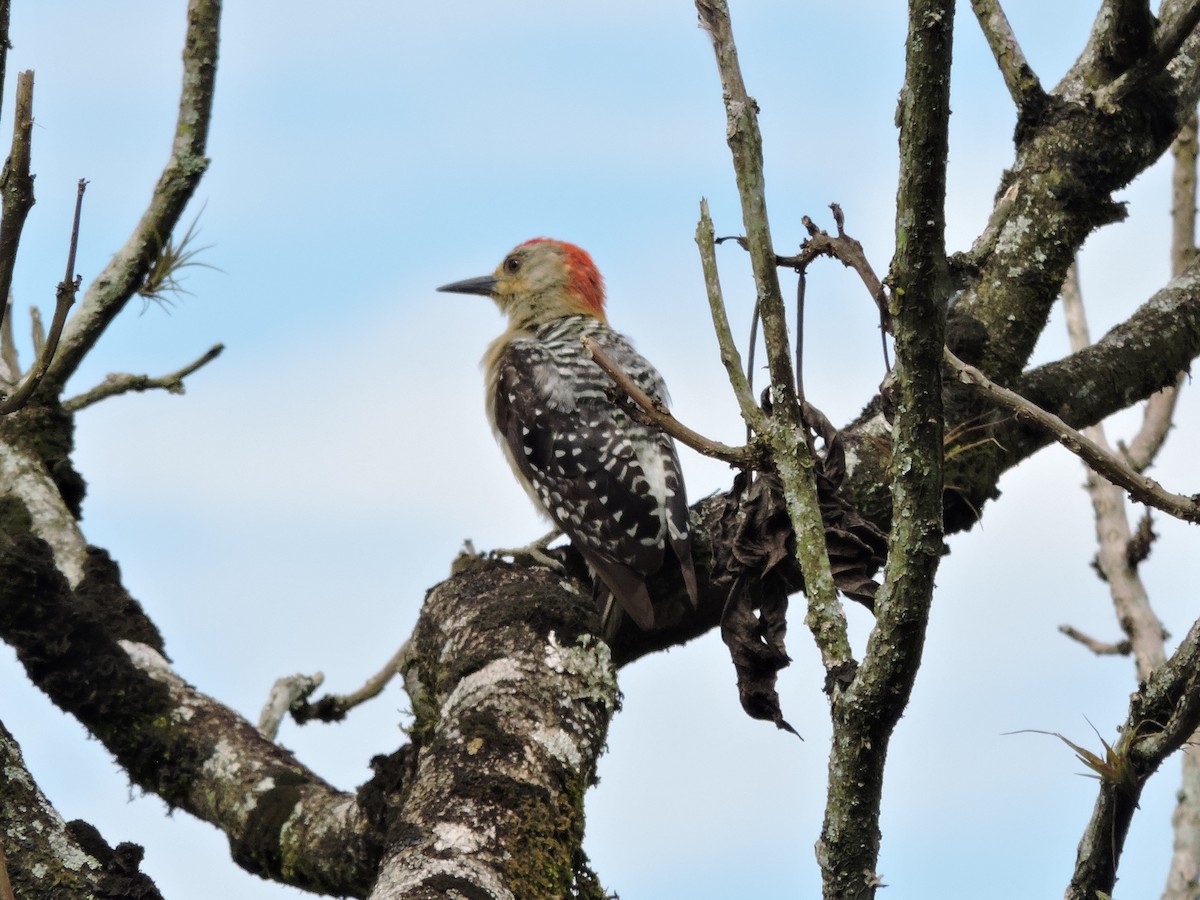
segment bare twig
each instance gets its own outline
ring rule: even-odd
[[[758,292],[757,305],[762,320],[772,386],[775,413],[792,425],[799,424],[801,417],[795,391],[785,309],[777,273],[767,213],[762,165],[762,142],[757,120],[758,104],[748,93],[741,71],[725,0],[695,0],[701,24],[711,37],[722,85],[727,116],[727,142],[730,147],[746,231],[745,239]]]
[[[1197,192],[1197,160],[1199,152],[1197,114],[1193,111],[1181,129],[1172,146],[1173,157],[1171,214],[1172,228],[1171,255],[1171,271],[1173,277],[1178,277],[1189,265],[1196,253],[1195,239]],[[1200,1],[1196,5],[1200,9]]]
[[[45,376],[53,360],[69,312],[81,283],[80,277],[74,274],[83,196],[87,182],[83,179],[79,179],[65,276],[56,289],[56,305],[49,332],[34,364],[17,389],[0,404],[0,415],[8,414],[24,406]]]
[[[3,90],[6,83],[6,74],[7,52],[12,47],[9,35],[11,14],[11,0],[0,0],[0,108],[2,108]]]
[[[177,371],[157,377],[124,373],[111,374],[100,384],[84,393],[68,399],[63,402],[64,409],[69,412],[76,412],[107,398],[129,392],[139,392],[155,389],[162,389],[174,394],[185,394],[184,379],[219,356],[225,348],[223,344],[216,344],[200,357]]]
[[[796,390],[798,401],[803,409],[805,401],[804,378],[803,374],[804,332],[804,322],[806,291],[806,273],[803,269],[797,272],[797,280],[795,310],[795,359],[794,363],[796,382]]]
[[[1181,778],[1176,807],[1172,815],[1173,851],[1162,900],[1194,900],[1200,864],[1200,735],[1194,732],[1182,754]],[[1174,159],[1172,182],[1172,237],[1171,256],[1172,274],[1178,277],[1196,255],[1195,237],[1197,196],[1198,123],[1194,111],[1176,138],[1172,148]],[[1186,373],[1180,373],[1175,385],[1151,397],[1146,403],[1142,427],[1127,448],[1122,448],[1131,465],[1141,471],[1154,459],[1170,428],[1177,399]]]
[[[1196,254],[1195,239],[1197,184],[1197,115],[1193,113],[1180,131],[1172,147],[1174,156],[1171,216],[1172,223],[1171,268],[1173,277],[1181,276]],[[1186,371],[1176,377],[1175,383],[1152,395],[1144,405],[1142,426],[1128,445],[1119,444],[1122,453],[1136,471],[1144,471],[1153,461],[1172,426],[1174,413],[1180,391],[1186,378]]]
[[[310,691],[291,705],[290,710],[296,722],[301,725],[311,720],[326,721],[337,721],[342,719],[348,711],[378,696],[392,679],[403,671],[411,660],[414,652],[413,641],[409,639],[405,641],[384,666],[358,689],[346,695],[326,695],[311,703],[306,701]]]
[[[1022,111],[1032,109],[1045,102],[1046,94],[1037,76],[1026,59],[998,0],[971,0],[971,5],[1014,103]]]
[[[1129,656],[1132,651],[1132,643],[1127,639],[1115,642],[1104,642],[1094,638],[1080,631],[1069,625],[1059,625],[1059,631],[1069,638],[1078,642],[1097,655],[1118,655]]]
[[[892,330],[891,317],[887,307],[888,297],[886,289],[871,265],[860,242],[846,233],[844,229],[844,214],[839,204],[831,202],[830,206],[838,233],[833,237],[816,225],[809,216],[802,217],[802,222],[809,234],[801,248],[800,253],[792,257],[777,257],[777,266],[796,269],[802,276],[808,265],[819,256],[830,256],[858,273],[879,312],[882,347],[885,363],[890,370],[890,362],[888,358],[887,336]]]
[[[715,254],[713,225],[706,200],[700,200],[700,217],[694,237],[699,249],[711,314],[722,361],[745,422],[750,431],[765,431],[765,414],[755,401],[749,376],[743,369],[741,359],[730,326],[723,298]]]
[[[33,179],[30,173],[31,145],[33,118],[32,106],[34,77],[32,71],[22,71],[18,75],[12,145],[8,159],[0,176],[0,196],[2,203],[0,214],[0,298],[7,298],[10,293],[18,248],[25,220],[34,203]],[[4,316],[7,307],[0,308],[0,316]]]
[[[1038,407],[1019,395],[991,381],[978,369],[965,363],[946,348],[944,352],[946,361],[955,371],[960,381],[974,387],[1001,406],[1030,421],[1072,452],[1079,456],[1093,469],[1107,479],[1128,491],[1136,500],[1188,522],[1200,523],[1200,499],[1171,493],[1156,482],[1135,471],[1122,460],[1110,453],[1051,413]]]
[[[602,370],[612,378],[617,387],[636,404],[648,424],[662,431],[702,454],[728,463],[742,469],[753,469],[761,467],[760,455],[754,446],[733,447],[707,438],[684,425],[660,402],[649,396],[589,338],[585,337],[582,344]]]
[[[838,230],[836,236],[832,236],[822,229],[808,216],[803,216],[801,220],[809,236],[803,243],[798,253],[792,256],[776,255],[775,266],[802,272],[818,257],[830,256],[858,273],[880,313],[883,331],[891,332],[890,315],[887,308],[888,297],[886,288],[875,272],[860,242],[846,233],[844,229],[844,212],[837,202],[829,204]],[[725,237],[716,241],[734,240],[744,249],[750,249],[746,237]]]

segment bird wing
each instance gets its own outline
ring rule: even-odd
[[[656,456],[655,467],[661,464],[662,472],[667,529],[666,537],[678,561],[686,591],[693,606],[698,605],[698,590],[691,550],[689,510],[682,472],[674,442],[667,434],[639,423],[633,423]],[[610,359],[617,363],[649,397],[665,406],[670,403],[665,381],[655,368],[637,352],[623,336],[609,329],[592,337]]]
[[[594,379],[566,376],[547,350],[534,341],[512,341],[498,360],[493,412],[496,429],[512,465],[536,500],[570,539],[640,627],[653,628],[653,612],[643,579],[661,567],[669,530],[661,517],[653,479],[667,479],[683,497],[673,445],[666,441],[669,465],[662,463],[663,437],[632,419],[606,396],[604,384],[607,379],[597,368]],[[686,537],[686,504],[684,500],[684,533]]]

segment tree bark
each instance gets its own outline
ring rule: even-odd
[[[616,666],[704,633],[719,621],[727,587],[708,577],[722,500],[704,500],[692,509],[701,607],[689,614],[682,583],[667,574],[653,586],[665,609],[661,631],[620,633],[610,647],[595,640],[595,615],[577,558],[560,552],[567,575],[525,565],[473,562],[429,593],[406,674],[416,716],[410,742],[373,761],[375,776],[354,794],[333,789],[235,713],[191,686],[171,668],[161,634],[123,587],[116,566],[78,527],[83,481],[70,465],[72,419],[58,401],[62,386],[152,266],[159,235],[170,234],[203,171],[216,62],[219,3],[192,0],[176,143],[151,204],[130,241],[89,289],[32,406],[0,421],[0,635],[15,648],[32,681],[103,743],[136,784],[226,832],[235,860],[255,874],[319,893],[360,897],[433,897],[452,891],[486,897],[603,896],[582,852],[583,801],[617,703]],[[986,230],[968,253],[947,261],[941,242],[940,184],[952,3],[914,1],[909,66],[925,68],[904,96],[905,157],[895,276],[899,389],[893,431],[879,396],[844,430],[849,468],[842,493],[884,530],[897,524],[873,646],[833,714],[841,724],[831,760],[831,786],[864,788],[866,812],[847,825],[828,821],[821,839],[833,896],[869,896],[879,841],[877,811],[885,746],[915,676],[942,532],[970,528],[1004,472],[1046,445],[1048,437],[995,415],[938,378],[944,312],[949,344],[968,361],[1079,427],[1152,394],[1200,355],[1200,268],[1193,264],[1092,347],[1027,373],[1024,368],[1075,251],[1091,230],[1122,215],[1111,195],[1160,156],[1200,94],[1200,37],[1187,36],[1170,67],[1142,74],[1141,63],[1161,50],[1161,33],[1188,11],[1175,10],[1148,40],[1141,30],[1127,41],[1104,16],[1079,63],[1042,102],[1026,103],[1016,137],[1016,159],[1000,190]],[[1144,739],[1130,750],[1142,780],[1195,728],[1194,683],[1167,664],[1129,714]],[[60,851],[57,871],[97,894],[115,865],[133,879],[120,846],[108,856],[53,816],[31,782],[16,778],[0,801],[30,809],[29,819],[92,854],[72,872]],[[5,843],[13,883],[34,884],[34,857]],[[0,732],[0,748],[14,771],[24,771],[11,737]],[[1096,872],[1113,863],[1096,840]],[[982,421],[992,442],[961,431]],[[875,652],[892,641],[905,645],[900,655]],[[1109,792],[1105,803],[1128,806],[1128,796]],[[775,357],[773,366],[786,381],[789,367]],[[1021,96],[1036,94],[1023,78]]]

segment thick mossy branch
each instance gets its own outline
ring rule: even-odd
[[[1124,217],[1124,209],[1112,196],[1165,152],[1200,96],[1200,74],[1194,59],[1198,37],[1186,28],[1186,14],[1173,22],[1156,45],[1146,4],[1105,4],[1097,20],[1087,49],[1048,98],[1044,112],[1035,119],[1019,122],[1016,157],[1001,187],[988,227],[961,261],[965,285],[954,314],[979,325],[988,338],[978,359],[967,359],[992,378],[1010,385],[1025,365],[1055,303],[1068,267],[1088,233]],[[1135,71],[1143,74],[1116,91],[1116,79],[1127,78]]]
[[[416,750],[411,779],[398,808],[398,821],[372,897],[441,896],[451,887],[466,897],[576,897],[600,900],[604,895],[587,866],[582,850],[584,794],[595,778],[595,767],[619,698],[609,647],[593,635],[599,623],[589,594],[570,590],[571,582],[545,569],[522,569],[494,561],[475,560],[429,593],[404,670],[416,718],[411,730]]]
[[[161,900],[161,895],[147,876],[138,870],[143,848],[132,844],[120,844],[114,852],[91,825],[80,821],[66,822],[37,786],[12,735],[0,723],[0,768],[5,773],[0,782],[0,899],[33,898],[40,900],[73,900],[84,897],[119,897],[131,900]]]
[[[1200,352],[1200,261],[1193,261],[1186,270],[1158,291],[1129,317],[1088,347],[1061,360],[1038,367],[1009,382],[1012,390],[1076,429],[1093,424],[1175,382],[1179,372],[1187,370]],[[1002,469],[1007,470],[1053,440],[1048,432],[1014,419],[996,430],[996,438],[1006,451],[1001,460]]]
[[[162,654],[161,638],[140,607],[122,588],[117,568],[102,551],[91,550],[81,581],[72,590],[57,568],[49,546],[31,533],[27,513],[17,501],[0,499],[0,637],[15,650],[31,681],[60,708],[74,716],[111,752],[132,783],[218,827],[228,835],[235,858],[252,872],[306,889],[353,896],[364,896],[376,864],[362,821],[349,796],[334,790],[298,763],[287,751],[264,739],[242,717],[191,688],[171,670]]]
[[[943,433],[941,354],[944,341],[944,305],[951,291],[944,244],[945,171],[948,154],[949,91],[954,9],[953,0],[914,0],[910,3],[905,82],[901,93],[900,178],[897,202],[896,252],[892,267],[892,322],[897,356],[891,466],[892,509],[888,559],[875,605],[876,620],[858,671],[841,696],[834,698],[827,806],[817,852],[823,875],[823,895],[828,900],[873,897],[881,881],[876,872],[881,835],[879,821],[884,768],[890,736],[908,702],[921,659],[938,561],[942,553],[942,475]]]

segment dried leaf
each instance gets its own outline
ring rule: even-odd
[[[788,585],[797,579],[790,522],[778,498],[778,482],[762,477],[749,482],[744,474],[737,477],[718,525],[720,538],[715,542],[714,576],[730,585],[721,621],[721,633],[737,672],[739,695],[744,710],[752,717],[774,722],[779,728],[799,734],[783,718],[775,685],[778,671],[790,664],[785,645]]]
[[[803,577],[795,557],[794,533],[783,499],[780,479],[773,473],[761,473],[752,481],[739,474],[725,502],[714,547],[714,579],[730,584],[720,629],[736,669],[742,706],[751,717],[772,721],[779,727],[797,733],[783,718],[776,688],[777,673],[790,663],[785,646],[788,594],[803,587]],[[827,546],[835,585],[844,595],[871,608],[878,585],[872,577],[883,564],[887,538],[837,493],[845,472],[845,456],[840,434],[816,408],[805,406],[805,421],[825,445],[816,457],[818,496],[825,528]]]

